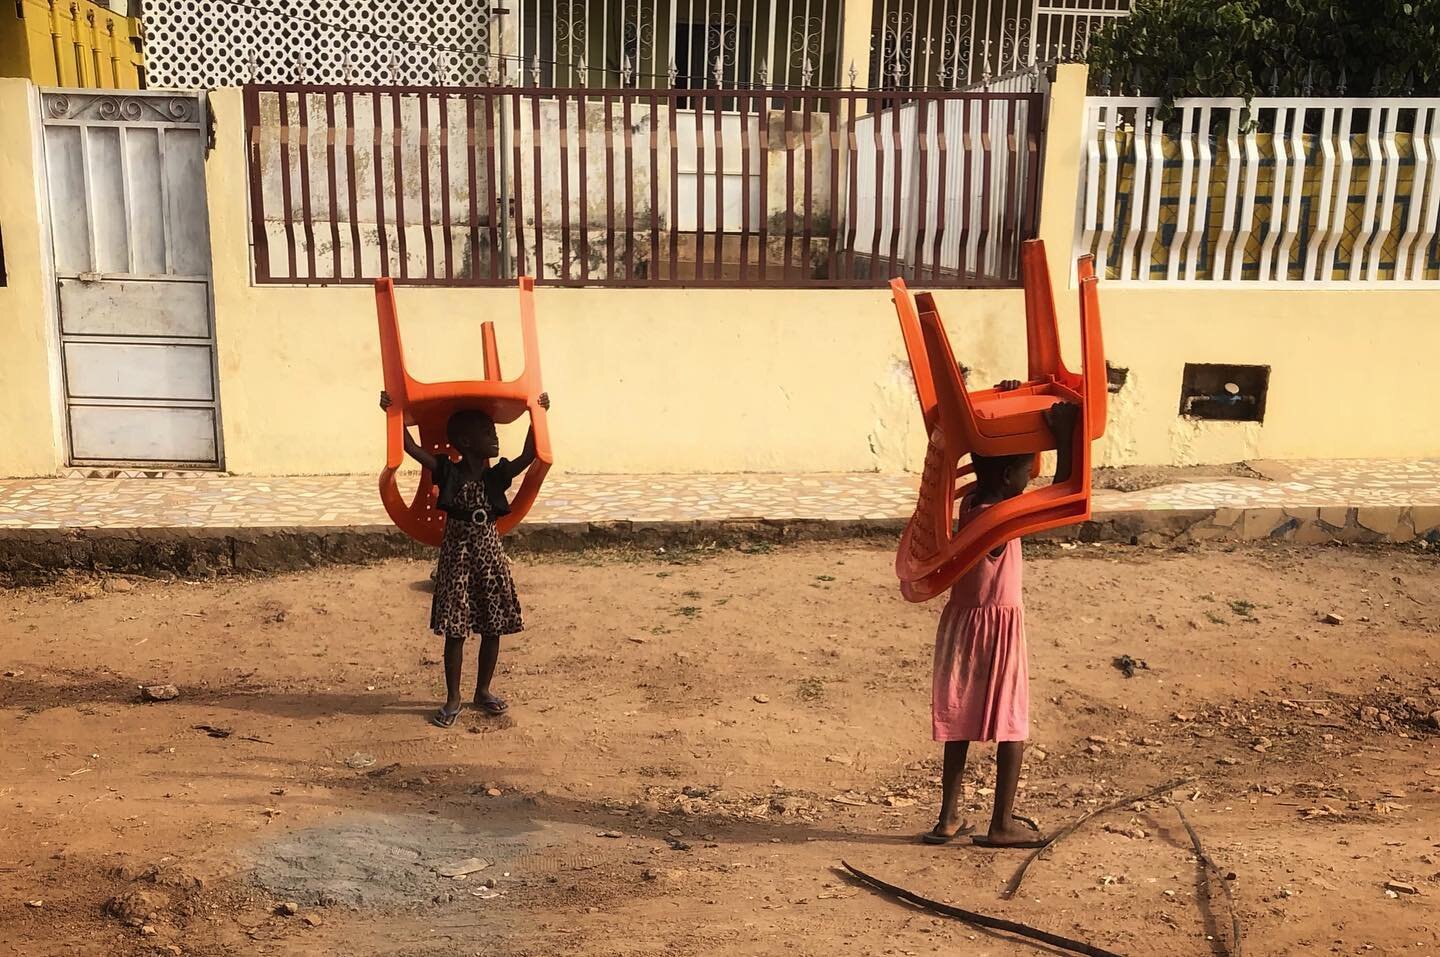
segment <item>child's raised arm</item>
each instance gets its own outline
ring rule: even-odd
[[[1055,436],[1057,444],[1057,462],[1055,475],[1053,480],[1056,484],[1070,479],[1073,469],[1075,442],[1075,431],[1079,421],[1081,410],[1079,405],[1071,402],[1057,402],[1048,409],[1045,414],[1046,421]]]
[[[428,452],[415,441],[411,435],[408,428],[402,427],[404,442],[404,449],[407,454],[425,468],[433,473],[436,469],[437,461],[435,456]],[[393,402],[387,391],[381,391],[379,405],[382,410],[387,410]]]
[[[533,424],[528,432],[522,452],[511,464],[513,472],[516,476],[529,467],[533,462],[536,454]],[[542,393],[538,398],[538,403],[542,409],[549,410],[550,404],[548,393]]]

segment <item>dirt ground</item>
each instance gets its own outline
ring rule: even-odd
[[[441,686],[438,642],[426,635],[428,566],[408,561],[263,579],[206,582],[81,579],[0,594],[0,953],[31,955],[634,955],[1033,954],[1036,948],[887,900],[836,873],[841,860],[922,894],[1134,955],[1224,953],[1230,922],[1222,897],[1211,902],[1175,809],[1158,800],[1094,819],[1035,864],[1015,900],[999,899],[1023,852],[917,845],[938,801],[938,748],[928,740],[930,656],[938,605],[908,606],[899,596],[886,549],[828,547],[638,556],[612,553],[525,562],[516,569],[529,630],[506,643],[496,688],[513,706],[499,721],[467,712],[449,732],[425,724]],[[1032,554],[1026,570],[1034,725],[1019,808],[1050,831],[1107,802],[1180,777],[1193,781],[1174,793],[1234,890],[1249,955],[1440,955],[1440,735],[1426,723],[1440,704],[1440,569],[1433,554],[1397,550],[1256,548],[1171,551],[1087,546]],[[985,818],[992,753],[972,759],[971,816]],[[176,700],[142,704],[138,684],[175,683]],[[1149,664],[1127,679],[1112,662],[1125,653]]]

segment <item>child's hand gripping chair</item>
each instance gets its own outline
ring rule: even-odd
[[[418,425],[420,444],[434,455],[452,455],[445,428],[452,413],[462,408],[479,408],[498,425],[512,422],[528,412],[535,437],[535,456],[512,500],[510,513],[498,519],[497,528],[502,536],[514,528],[529,512],[552,461],[546,413],[537,402],[542,391],[533,293],[534,281],[529,276],[519,279],[521,325],[525,367],[519,378],[502,380],[493,322],[482,323],[484,380],[431,383],[416,381],[407,373],[400,336],[393,284],[389,278],[378,279],[375,283],[384,383],[392,401],[387,413],[387,459],[379,480],[380,497],[394,523],[414,539],[436,547],[443,539],[445,514],[435,507],[437,492],[430,472],[423,468],[415,497],[407,504],[396,484],[396,474],[404,458],[404,428]]]
[[[1026,295],[1028,378],[1017,390],[968,391],[931,295],[921,293],[913,303],[903,279],[892,280],[895,303],[929,440],[915,513],[908,523],[897,554],[896,569],[905,598],[917,603],[945,592],[986,553],[1012,538],[1086,520],[1090,513],[1090,443],[1105,432],[1107,385],[1094,264],[1088,255],[1079,262],[1082,373],[1070,373],[1061,361],[1057,321],[1043,243],[1032,239],[1022,249],[1022,274]],[[1081,407],[1075,434],[1062,440],[1073,442],[1073,469],[1068,479],[1021,495],[957,519],[956,508],[975,488],[973,480],[957,490],[956,484],[974,474],[973,463],[960,461],[975,454],[991,456],[1041,452],[1057,447],[1044,414],[1058,401],[1074,402]]]

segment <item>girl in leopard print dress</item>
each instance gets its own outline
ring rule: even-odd
[[[437,504],[448,516],[435,575],[430,629],[445,639],[444,665],[448,700],[429,720],[443,729],[453,726],[461,709],[460,684],[466,638],[471,634],[481,635],[474,706],[492,716],[503,714],[509,706],[489,690],[497,662],[501,636],[523,631],[522,610],[494,521],[511,511],[506,493],[512,483],[535,460],[534,433],[530,431],[521,455],[513,461],[499,458],[499,443],[494,422],[480,410],[466,409],[455,412],[447,423],[447,440],[462,456],[458,463],[426,451],[405,431],[405,451],[430,472],[439,492]],[[381,393],[381,409],[389,407],[389,394]],[[541,394],[538,404],[549,409],[548,395]]]

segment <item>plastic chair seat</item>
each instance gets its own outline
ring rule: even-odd
[[[528,414],[535,436],[535,459],[526,472],[511,501],[511,511],[495,523],[501,535],[509,532],[528,514],[552,462],[547,417],[538,400],[542,390],[533,298],[533,279],[523,276],[519,282],[521,306],[520,314],[525,366],[521,375],[511,381],[502,379],[493,322],[481,323],[485,379],[425,383],[408,375],[398,325],[393,282],[388,278],[377,279],[375,286],[385,388],[392,400],[387,413],[387,459],[379,478],[380,497],[393,522],[403,531],[422,543],[438,546],[443,539],[446,515],[434,506],[438,491],[428,469],[422,469],[414,497],[407,502],[398,488],[397,473],[404,460],[404,431],[407,426],[418,427],[420,445],[433,454],[456,458],[446,434],[449,419],[458,409],[471,408],[483,410],[497,425],[511,423]]]

